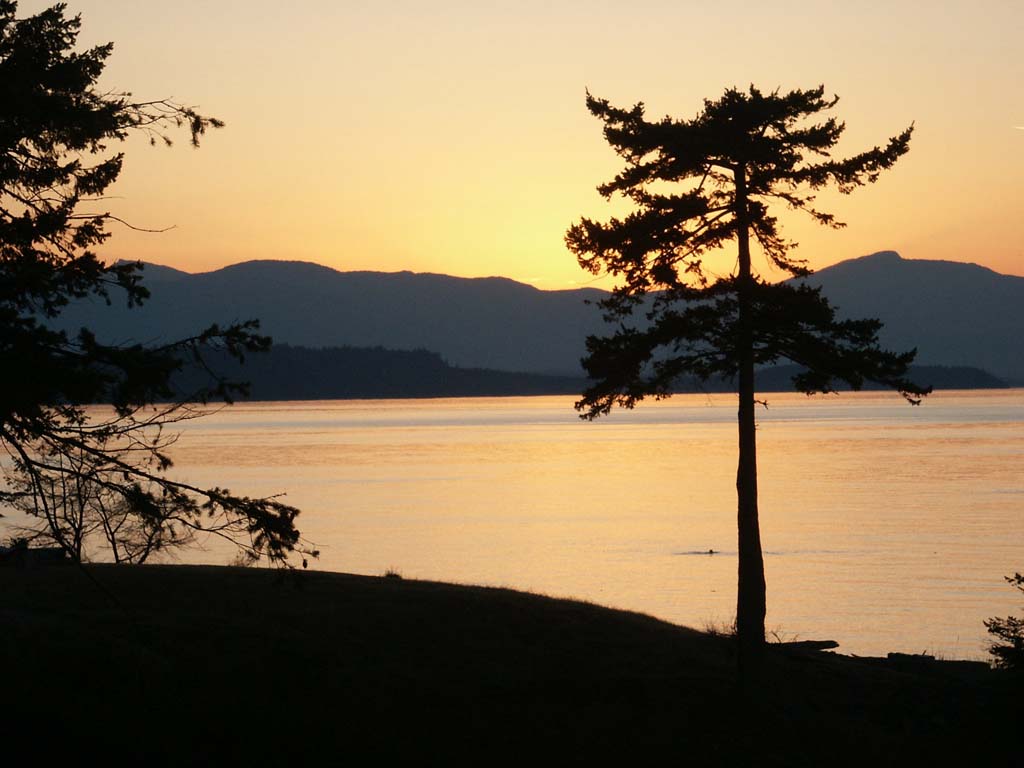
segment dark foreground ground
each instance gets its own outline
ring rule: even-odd
[[[564,764],[821,766],[838,765],[1021,765],[1020,681],[995,672],[944,665],[904,669],[824,652],[771,646],[763,682],[748,696],[737,686],[731,642],[640,615],[512,591],[340,574],[181,566],[89,567],[87,574],[73,566],[0,569],[1,755],[32,750],[35,763],[50,764],[57,755],[100,764],[448,765],[454,763],[544,765]]]

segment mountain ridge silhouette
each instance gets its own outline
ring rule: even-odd
[[[452,366],[579,377],[586,335],[608,333],[595,302],[608,293],[596,288],[544,290],[503,277],[464,278],[434,273],[357,271],[345,272],[307,261],[254,260],[195,275],[159,265],[147,265],[143,278],[153,295],[141,308],[108,307],[101,301],[81,301],[68,308],[55,324],[72,332],[83,326],[93,329],[101,340],[155,342],[185,336],[210,323],[260,318],[263,330],[280,343],[314,348],[351,346],[434,351]],[[893,251],[882,251],[825,267],[805,280],[822,288],[843,317],[877,317],[883,321],[882,344],[897,351],[917,347],[919,365],[976,366],[1012,383],[1024,382],[1024,278],[1000,274],[980,265],[956,262],[904,259]]]

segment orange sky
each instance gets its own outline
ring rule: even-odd
[[[466,276],[503,275],[552,289],[591,281],[563,246],[564,230],[579,217],[606,218],[612,210],[593,190],[620,168],[584,104],[584,88],[625,107],[642,99],[652,115],[691,116],[729,85],[804,89],[821,83],[842,98],[835,113],[849,125],[840,152],[848,155],[873,146],[917,121],[910,152],[872,188],[818,198],[850,226],[836,233],[784,212],[785,233],[802,244],[796,254],[818,267],[878,250],[895,249],[907,257],[970,261],[1024,276],[1024,219],[1019,198],[1024,169],[1024,56],[1024,5],[1018,0],[698,3],[694,0],[590,0],[586,2],[454,0],[359,3],[342,0],[68,0],[69,12],[83,14],[83,43],[115,42],[103,85],[147,98],[172,96],[228,122],[196,152],[183,140],[170,151],[132,140],[110,210],[140,227],[175,227],[162,235],[117,230],[102,254],[108,258],[137,258],[198,272],[249,259],[300,259],[347,269],[434,271]],[[50,3],[20,1],[19,16],[39,10]]]

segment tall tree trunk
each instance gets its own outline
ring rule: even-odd
[[[759,528],[757,492],[756,435],[755,429],[754,332],[751,308],[753,284],[747,218],[747,200],[744,165],[740,165],[735,173],[739,260],[738,303],[739,307],[737,353],[739,365],[738,393],[739,397],[738,417],[739,454],[736,483],[738,504],[738,580],[736,625],[738,645],[738,660],[741,680],[748,681],[758,673],[765,636],[766,590]]]

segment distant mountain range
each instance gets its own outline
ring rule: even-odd
[[[877,317],[885,324],[880,336],[884,345],[895,350],[918,348],[917,363],[933,365],[968,365],[984,369],[1014,384],[1024,384],[1024,278],[1001,274],[979,265],[945,261],[904,259],[894,252],[887,251],[847,261],[818,271],[807,280],[819,286],[845,317]]]
[[[202,274],[190,274],[155,265],[146,265],[145,281],[153,296],[142,308],[109,307],[100,302],[81,302],[67,309],[59,324],[70,331],[89,326],[102,340],[153,342],[185,336],[211,323],[260,318],[263,330],[281,344],[310,347],[381,347],[398,350],[429,350],[456,367],[579,377],[586,335],[607,332],[598,308],[585,302],[599,300],[607,293],[596,289],[545,291],[504,278],[460,278],[435,274],[360,272],[342,272],[305,262],[253,261]],[[814,274],[808,281],[821,287],[845,317],[878,317],[886,323],[881,337],[886,346],[899,350],[917,347],[919,364],[980,367],[1011,383],[1024,383],[1024,278],[1002,275],[974,264],[904,259],[891,251],[835,264]]]
[[[544,291],[504,278],[467,279],[434,274],[359,272],[341,272],[307,262],[251,261],[208,273],[190,274],[147,264],[144,281],[153,296],[139,309],[107,307],[102,301],[82,302],[66,311],[59,324],[72,331],[84,325],[94,330],[101,340],[148,342],[183,337],[210,323],[260,318],[261,328],[279,343],[309,347],[381,347],[400,350],[431,350],[454,366],[561,375],[582,375],[578,362],[583,353],[585,337],[603,326],[597,308],[585,304],[584,299],[599,299],[605,294],[598,290]]]

